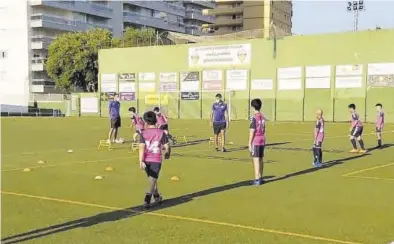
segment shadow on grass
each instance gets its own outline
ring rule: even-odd
[[[236,183],[215,187],[178,197],[166,200],[161,204],[154,207],[148,210],[143,209],[142,205],[137,206],[100,214],[67,222],[60,224],[47,227],[3,238],[0,242],[7,244],[18,243],[35,239],[79,228],[85,228],[107,222],[112,222],[127,218],[129,218],[143,214],[180,205],[191,201],[195,198],[200,197],[250,185],[251,181],[242,181]],[[303,175],[326,169],[360,158],[369,156],[372,154],[367,153],[330,161],[323,164],[323,167],[319,168],[310,168],[285,175],[280,177],[268,176],[264,177],[266,184],[287,179],[294,177]],[[368,149],[369,152],[379,149],[385,149],[394,146],[394,144],[388,144],[380,148],[378,147]]]
[[[3,238],[0,243],[6,244],[19,243],[67,231],[79,228],[85,228],[107,222],[112,222],[127,218],[129,218],[143,214],[180,205],[191,201],[195,198],[209,195],[251,185],[251,181],[242,181],[236,183],[215,187],[189,194],[183,195],[182,196],[165,200],[159,205],[154,206],[147,210],[142,207],[142,205],[104,213],[67,222],[60,224],[38,229],[23,233]],[[265,176],[266,180],[274,178],[276,176]]]

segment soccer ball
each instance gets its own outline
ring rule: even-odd
[[[118,143],[124,143],[125,139],[124,141],[124,138],[119,138]]]

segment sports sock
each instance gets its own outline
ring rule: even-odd
[[[378,146],[381,147],[382,145],[382,140],[380,139],[378,139]]]
[[[362,139],[360,141],[359,139],[359,144],[362,150],[365,150],[364,143]]]
[[[317,148],[315,147],[313,147],[313,153],[314,163],[317,163],[318,157],[317,152]]]
[[[322,158],[323,160],[323,153],[321,148],[317,149],[319,150],[319,163],[322,163],[323,162]]]
[[[145,200],[143,200],[147,203],[150,203],[151,202],[152,194],[148,193],[145,195]]]
[[[351,144],[352,142],[353,149],[357,150],[356,140],[355,139],[351,139]]]

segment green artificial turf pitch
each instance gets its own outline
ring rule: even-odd
[[[146,185],[146,177],[138,166],[137,153],[128,153],[129,144],[117,145],[113,151],[97,150],[98,140],[106,138],[108,131],[108,120],[95,118],[2,118],[2,125],[2,243],[78,244],[93,243],[139,243],[203,243],[265,243],[269,244],[356,243],[387,244],[394,240],[394,145],[394,126],[386,125],[384,137],[386,148],[361,155],[349,154],[348,124],[327,124],[324,157],[327,166],[319,170],[312,170],[312,156],[310,151],[313,141],[313,123],[279,123],[269,122],[267,130],[268,145],[266,151],[264,174],[268,182],[261,186],[250,186],[250,181],[253,177],[253,168],[246,148],[248,133],[248,121],[233,122],[228,133],[229,153],[217,153],[206,141],[174,148],[172,159],[164,162],[159,184],[162,193],[166,200],[162,205],[145,212],[141,208]],[[208,138],[212,134],[207,121],[171,121],[170,128],[173,135],[186,135],[189,141],[196,141]],[[376,143],[372,125],[365,125],[364,138],[367,147],[372,148]],[[132,134],[125,119],[119,136],[129,139]],[[171,176],[178,176],[180,181],[170,181]],[[93,180],[98,175],[104,176],[104,180]],[[113,167],[114,171],[104,171],[107,166]],[[31,172],[24,172],[23,168],[32,168]],[[41,159],[47,163],[38,164]]]

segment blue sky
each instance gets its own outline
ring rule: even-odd
[[[292,32],[297,35],[318,34],[352,31],[353,25],[353,13],[347,11],[346,9],[348,1],[330,0],[332,1],[324,0],[307,1],[297,0],[293,0],[293,27]],[[375,29],[377,25],[383,28],[394,28],[394,1],[370,0],[364,0],[365,7],[365,11],[360,12],[359,17],[359,30]]]

